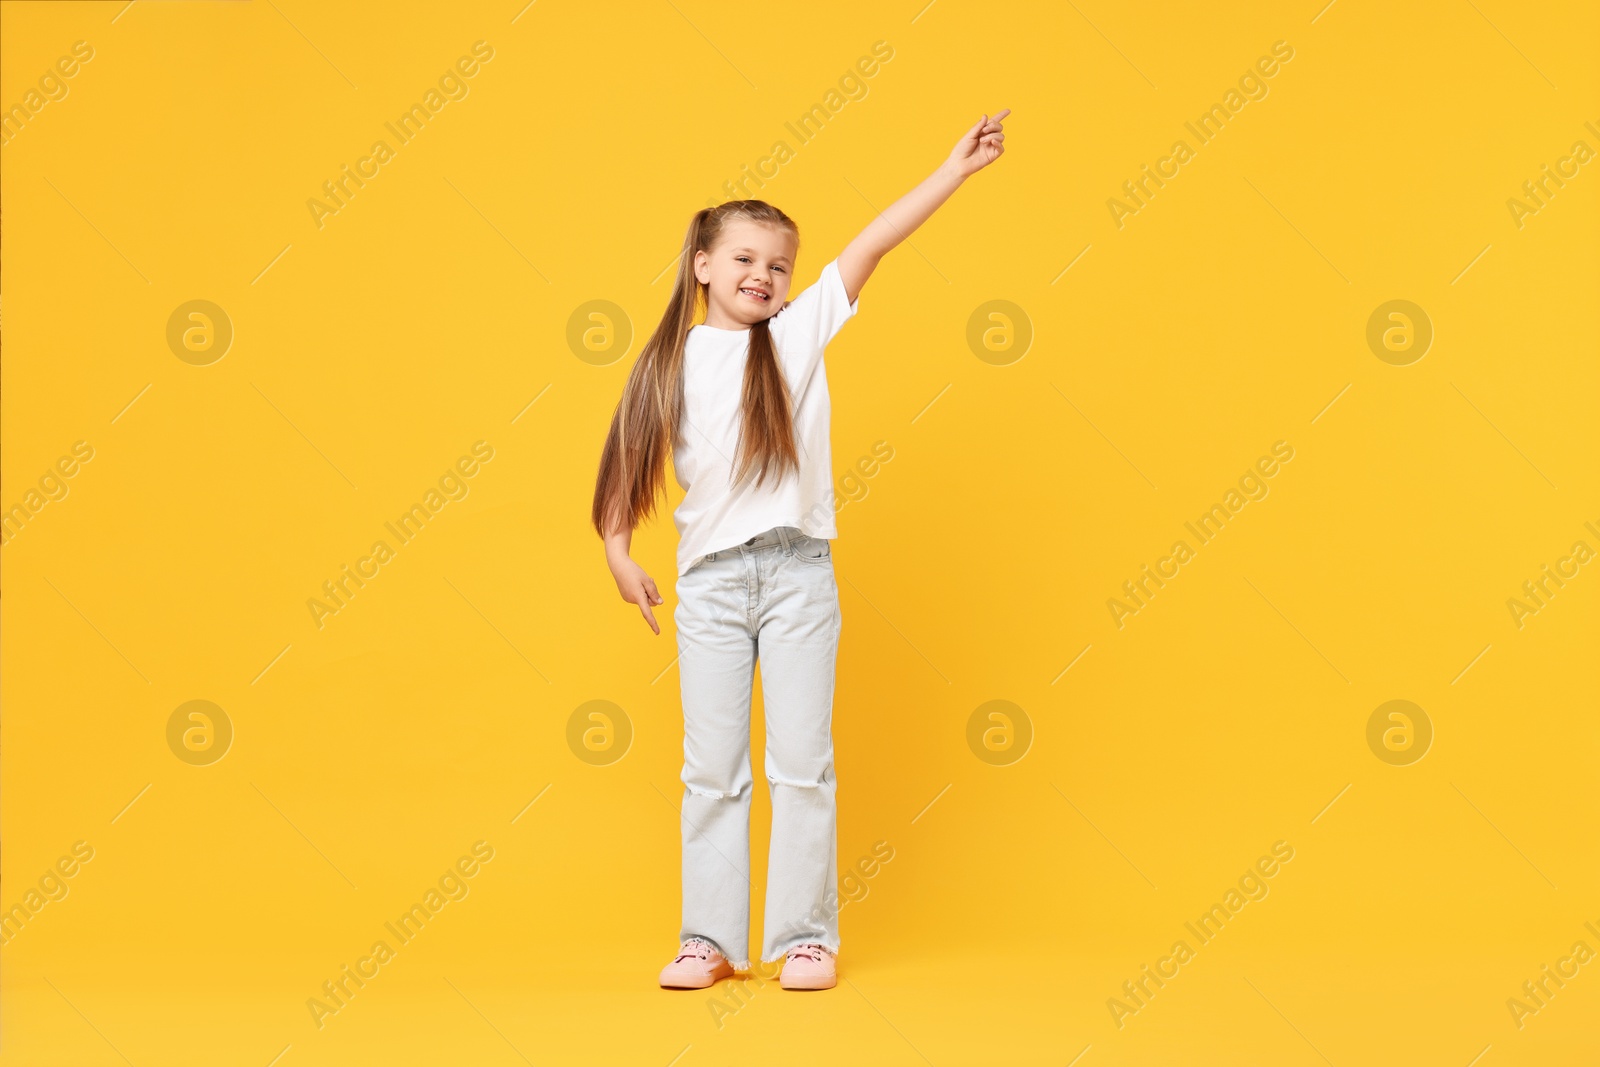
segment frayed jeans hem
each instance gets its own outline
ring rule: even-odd
[[[807,939],[805,940],[797,941],[781,950],[777,956],[760,961],[764,964],[776,963],[786,960],[789,950],[802,944],[821,944],[837,957],[839,953],[839,947],[837,943],[830,943],[825,940]]]

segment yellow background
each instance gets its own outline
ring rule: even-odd
[[[0,104],[9,110],[80,39],[95,55],[4,149],[4,508],[12,508],[79,439],[95,454],[3,549],[3,907],[10,910],[78,840],[95,854],[0,952],[0,1064],[743,1063],[1335,1064],[1558,1065],[1600,1061],[1600,962],[1591,962],[1519,1030],[1505,1003],[1600,925],[1594,652],[1600,567],[1592,562],[1519,630],[1505,603],[1600,523],[1596,403],[1597,162],[1518,228],[1505,202],[1600,124],[1596,12],[1583,4],[1049,4],[349,4],[5,3]],[[841,985],[805,998],[754,986],[736,1014],[654,985],[678,934],[681,723],[671,624],[675,495],[635,538],[635,557],[663,586],[660,638],[618,596],[587,517],[598,447],[629,366],[663,309],[687,218],[783,138],[796,153],[760,191],[801,225],[800,288],[880,210],[928,174],[979,115],[1006,108],[1007,151],[884,261],[829,353],[836,472],[888,441],[894,453],[840,511],[835,556],[844,620],[835,715],[841,867],[886,841],[894,852],[842,911]],[[1121,630],[1105,604],[1281,439],[1295,458]],[[495,454],[413,542],[319,630],[305,605],[481,439]],[[1269,886],[1121,1029],[1106,1006],[1280,839],[1296,850]],[[493,860],[321,1030],[305,1005],[480,840]],[[1119,230],[1106,205],[1281,39],[1295,50],[1256,99]],[[320,230],[306,205],[480,39],[495,52],[453,100]],[[1392,298],[1425,308],[1436,336],[1421,361],[1393,367],[1366,346],[1368,316]],[[1368,717],[1395,698],[1424,708],[1436,735],[1424,759],[1392,767],[1366,746]],[[195,367],[167,347],[168,317],[195,298],[216,302],[236,331],[223,359]],[[188,766],[167,745],[168,718],[191,699],[222,707],[236,734],[220,762]],[[567,746],[568,718],[591,699],[618,704],[634,736],[623,758],[595,767]],[[968,719],[991,699],[1019,706],[1034,736],[1021,760],[995,767],[967,746]],[[967,345],[968,319],[991,299],[1015,303],[1034,331],[1022,358],[994,366]],[[622,308],[634,340],[597,367],[566,341],[574,311],[598,299]],[[808,145],[786,130],[882,39],[895,52]],[[769,810],[758,762],[753,850],[758,924]]]

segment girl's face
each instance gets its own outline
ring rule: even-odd
[[[729,224],[712,250],[696,252],[694,272],[698,281],[708,286],[707,325],[725,329],[743,329],[770,317],[783,307],[789,292],[797,247],[796,237],[787,230],[745,221]]]

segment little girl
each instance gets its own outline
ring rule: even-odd
[[[631,370],[601,456],[591,516],[622,599],[636,605],[655,634],[661,633],[651,607],[664,603],[655,583],[629,555],[632,529],[655,512],[669,452],[685,497],[673,515],[679,536],[675,611],[684,727],[681,945],[658,979],[663,988],[702,988],[749,967],[750,712],[755,664],[761,663],[767,727],[765,767],[773,810],[762,962],[785,960],[779,982],[784,989],[826,989],[836,985],[837,923],[836,812],[831,723],[841,617],[830,547],[835,530],[825,346],[858,310],[858,293],[881,259],[929,217],[964,180],[1002,155],[1006,110],[969,128],[936,171],[867,225],[822,271],[817,281],[789,300],[799,247],[797,225],[780,210],[760,200],[731,201],[696,213],[688,229],[669,306]],[[693,323],[703,299],[705,322]]]

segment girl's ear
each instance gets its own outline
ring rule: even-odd
[[[709,278],[708,255],[703,249],[695,253],[692,267],[695,278],[700,284],[708,284]]]

